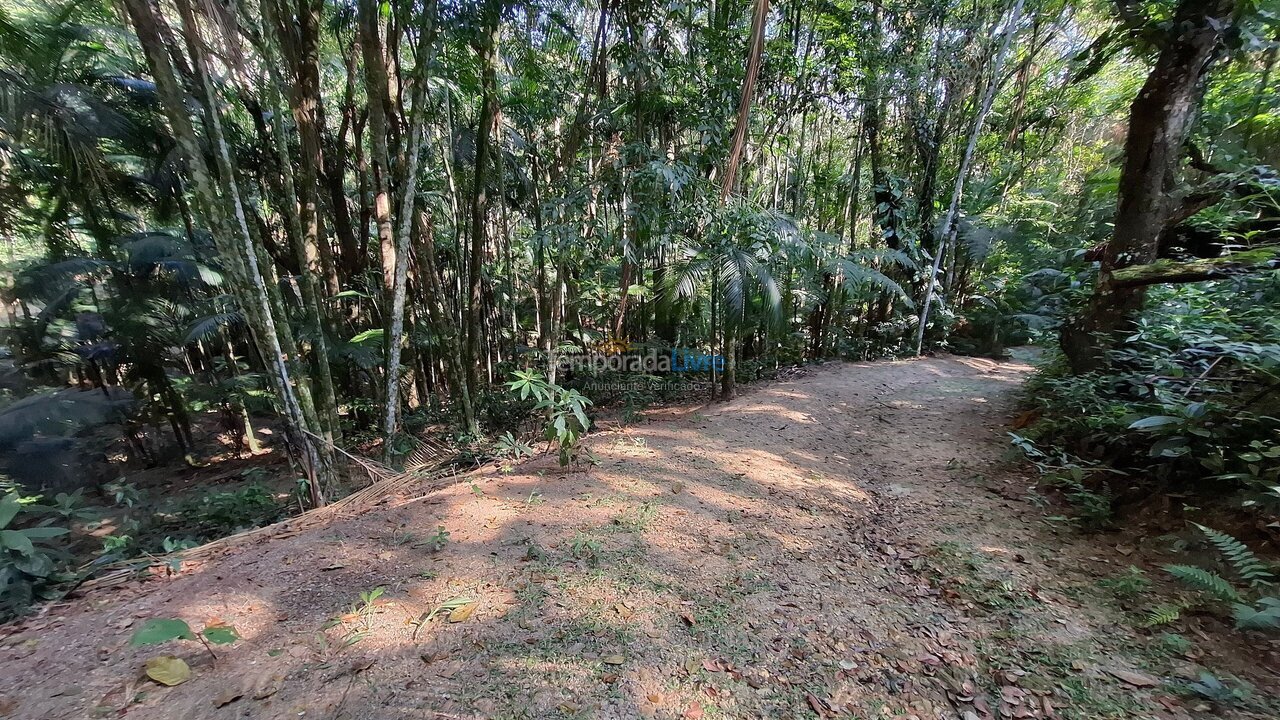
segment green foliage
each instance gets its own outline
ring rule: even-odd
[[[1102,579],[1097,583],[1100,587],[1110,591],[1122,599],[1133,599],[1147,592],[1150,588],[1151,584],[1144,571],[1134,566],[1130,565],[1126,570],[1112,577]]]
[[[427,538],[422,545],[433,552],[438,552],[444,548],[448,543],[451,534],[441,525],[434,534]]]
[[[36,504],[37,498],[23,498],[16,492],[9,492],[0,497],[0,618],[7,617],[21,611],[34,599],[51,588],[59,579],[58,571],[66,554],[50,541],[68,534],[68,529],[51,525],[52,519],[41,518],[49,511]]]
[[[1208,497],[1231,501],[1271,519],[1280,507],[1280,432],[1274,391],[1280,381],[1280,325],[1273,310],[1280,301],[1280,275],[1154,291],[1155,303],[1143,314],[1128,341],[1112,353],[1109,370],[1073,376],[1057,358],[1050,360],[1028,386],[1026,396],[1040,419],[1023,433],[1030,442],[1046,444],[1092,465],[1127,473],[1130,487],[1141,491],[1143,483],[1180,485]]]
[[[1229,535],[1203,526],[1197,525],[1221,555],[1236,577],[1247,589],[1238,589],[1228,580],[1216,572],[1194,566],[1173,564],[1164,566],[1166,571],[1196,591],[1209,595],[1212,599],[1229,606],[1237,627],[1241,629],[1266,630],[1280,630],[1280,596],[1273,594],[1275,585],[1273,572],[1245,545]]]
[[[194,641],[197,637],[186,622],[180,619],[160,618],[154,618],[147,621],[144,625],[134,632],[130,642],[135,646],[140,646],[161,644],[180,639]]]
[[[1156,627],[1169,624],[1177,621],[1185,608],[1183,606],[1174,604],[1163,604],[1152,608],[1148,611],[1143,623],[1144,627]]]
[[[211,645],[230,645],[241,639],[237,631],[233,626],[217,621],[211,621],[198,633],[194,632],[185,620],[174,618],[152,618],[134,632],[129,643],[134,646],[147,646],[164,644],[176,640],[199,641],[216,661]]]
[[[494,444],[494,454],[499,458],[506,460],[516,460],[533,455],[535,451],[530,445],[512,435],[510,430],[502,434]]]
[[[1239,594],[1227,580],[1217,574],[1195,566],[1171,564],[1165,566],[1165,570],[1184,583],[1199,591],[1208,593],[1220,601],[1233,602],[1239,600]]]
[[[590,399],[573,389],[566,389],[558,385],[547,382],[544,376],[537,372],[520,370],[513,373],[513,378],[508,384],[508,388],[519,395],[522,400],[532,398],[536,400],[535,410],[545,411],[547,416],[545,439],[555,442],[559,449],[559,461],[561,466],[568,466],[578,458],[578,441],[592,426],[585,409],[592,404]]]
[[[165,523],[164,527],[170,526],[197,539],[210,540],[274,522],[282,516],[283,509],[270,492],[263,487],[255,484],[233,491],[214,492],[184,501],[179,505],[173,518]]]

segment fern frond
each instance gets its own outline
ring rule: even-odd
[[[1238,629],[1273,629],[1280,628],[1280,602],[1265,602],[1266,607],[1256,607],[1243,603],[1233,603],[1232,612]],[[1264,598],[1263,600],[1275,601],[1277,598]]]
[[[1267,567],[1246,545],[1227,534],[1202,525],[1196,524],[1197,528],[1201,530],[1216,548],[1225,556],[1235,573],[1244,581],[1255,587],[1262,585],[1270,585],[1274,580],[1274,576]]]
[[[1233,586],[1225,579],[1219,575],[1199,567],[1187,565],[1167,565],[1163,568],[1172,575],[1184,583],[1199,591],[1205,592],[1224,602],[1238,602],[1240,598],[1239,594]]]
[[[1152,627],[1169,624],[1176,621],[1180,618],[1183,607],[1178,605],[1162,605],[1156,607],[1149,611],[1143,623],[1144,627]]]

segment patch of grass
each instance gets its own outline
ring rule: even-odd
[[[945,541],[932,548],[925,557],[924,568],[931,582],[948,595],[995,613],[1019,610],[1030,606],[1035,602],[1032,596],[1018,585],[1008,574],[975,549],[957,541]]]
[[[598,566],[603,552],[603,546],[601,542],[580,531],[575,534],[570,543],[571,552],[574,557],[587,561],[591,566]]]
[[[645,532],[658,514],[658,505],[652,501],[644,501],[640,505],[622,511],[613,520],[614,525],[626,531],[639,534]]]
[[[1126,718],[1141,714],[1143,707],[1123,684],[1095,674],[1086,674],[1085,669],[1096,667],[1101,662],[1097,656],[1100,649],[1089,642],[1067,644],[1053,643],[1019,633],[1006,631],[991,635],[976,643],[986,691],[999,698],[999,683],[995,679],[1007,672],[1020,672],[1019,685],[1028,689],[1053,692],[1052,700],[1058,717],[1067,720],[1099,720]]]
[[[1152,586],[1144,571],[1132,565],[1126,569],[1111,577],[1100,579],[1097,584],[1101,588],[1110,592],[1122,600],[1132,600],[1146,593]]]

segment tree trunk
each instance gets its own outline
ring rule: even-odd
[[[412,102],[408,126],[408,160],[399,216],[389,329],[386,345],[387,350],[385,374],[386,386],[386,400],[383,425],[383,462],[390,462],[393,449],[392,441],[398,427],[401,346],[403,341],[407,277],[410,248],[410,236],[416,201],[418,168],[425,131],[423,127],[426,114],[428,69],[434,57],[435,31],[435,5],[430,0],[424,11],[422,43],[413,80]]]
[[[722,180],[720,203],[722,207],[735,188],[740,164],[745,151],[749,129],[751,108],[753,103],[755,86],[761,63],[764,45],[764,33],[769,11],[769,0],[755,0],[751,33],[748,45],[748,58],[732,141]],[[730,400],[736,395],[736,349],[737,327],[741,320],[741,307],[731,312],[722,312],[723,338],[721,353],[725,359],[725,367],[721,379],[721,400]]]
[[[467,285],[466,344],[466,380],[473,399],[479,386],[477,367],[481,361],[482,301],[481,283],[486,241],[486,217],[488,208],[487,181],[491,139],[498,110],[496,79],[497,72],[500,7],[498,0],[487,0],[484,10],[484,26],[475,48],[480,66],[482,99],[477,128],[474,173],[474,186],[471,199],[470,244]]]
[[[944,218],[929,274],[926,279],[926,286],[915,339],[915,353],[918,357],[922,352],[925,331],[937,283],[938,273],[947,247],[955,235],[956,220],[970,165],[985,123],[986,118],[992,106],[999,84],[999,73],[1012,42],[1025,0],[1016,0],[1009,17],[999,51],[994,59],[990,77],[983,100],[975,119],[959,169],[947,213]]]
[[[1145,285],[1119,285],[1115,280],[1116,271],[1156,260],[1160,234],[1171,211],[1169,195],[1182,152],[1183,143],[1197,108],[1200,82],[1212,64],[1236,4],[1234,0],[1181,0],[1156,62],[1131,108],[1113,237],[1107,245],[1092,295],[1086,307],[1064,325],[1060,339],[1062,348],[1074,372],[1083,374],[1105,366],[1107,351],[1130,330],[1145,301]]]

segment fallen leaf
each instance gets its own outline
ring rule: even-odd
[[[473,602],[455,608],[450,611],[448,617],[448,623],[454,623],[464,622],[473,616],[478,603]]]
[[[220,708],[230,704],[242,698],[244,694],[242,690],[227,690],[217,696],[213,701],[214,707]]]
[[[1160,684],[1159,680],[1149,675],[1139,672],[1113,668],[1104,668],[1105,672],[1130,685],[1137,687],[1155,687]]]
[[[688,707],[683,714],[684,720],[700,720],[703,716],[703,710],[699,703],[693,702]]]
[[[166,686],[176,686],[189,680],[192,672],[186,662],[173,656],[160,656],[147,661],[145,665],[145,672],[147,676],[156,682]]]
[[[809,705],[819,717],[826,717],[826,710],[821,700],[811,693],[806,693],[806,699]]]
[[[620,665],[625,662],[625,658],[619,654],[612,654],[614,655],[609,655],[602,658],[602,662],[609,665]]]

